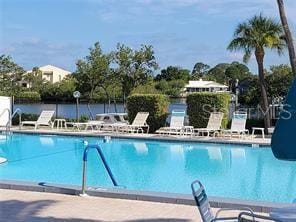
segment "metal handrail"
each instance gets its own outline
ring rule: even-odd
[[[82,189],[81,193],[82,195],[86,195],[86,177],[87,163],[88,151],[91,149],[96,149],[102,161],[105,168],[106,169],[109,176],[114,186],[118,186],[118,183],[117,183],[107,162],[100,147],[101,146],[95,145],[89,145],[85,148],[83,156],[83,167],[82,184]]]
[[[7,119],[9,119],[8,122],[9,124],[10,122],[11,116],[11,112],[9,108],[5,108],[0,115],[1,118],[5,113],[5,112],[9,112],[8,113],[9,118]],[[6,137],[8,133],[8,124],[6,124]]]
[[[9,114],[10,116],[10,109],[9,108],[5,108],[4,110],[3,108],[2,114],[1,112],[0,117],[5,114],[6,110]]]
[[[10,124],[15,115],[18,114],[19,116],[19,129],[21,125],[22,110],[19,108],[17,108],[13,113],[10,118],[6,125],[6,128],[8,124],[10,128],[11,125],[12,124]]]

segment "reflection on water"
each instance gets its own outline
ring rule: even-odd
[[[52,138],[50,137],[46,137],[40,136],[40,142],[42,146],[49,147],[54,147],[54,142]]]
[[[222,155],[221,148],[207,148],[208,152],[208,153],[210,160],[217,160],[222,161]]]
[[[209,195],[216,196],[282,202],[291,202],[296,196],[296,163],[276,160],[273,156],[270,149],[257,149],[249,147],[236,145],[197,143],[180,143],[138,140],[113,139],[107,144],[102,144],[102,138],[86,138],[53,136],[23,135],[15,134],[5,143],[0,143],[1,156],[7,158],[9,162],[1,165],[0,179],[10,179],[81,185],[82,157],[85,146],[82,141],[87,140],[90,144],[99,143],[114,175],[119,183],[131,189],[183,193],[190,193],[190,183],[197,178],[204,183]],[[94,186],[112,187],[111,181],[95,151],[91,150],[88,157],[88,184]]]
[[[142,155],[148,155],[148,152],[149,150],[146,144],[147,143],[141,142],[136,142],[135,141],[134,146],[136,150],[137,154]]]

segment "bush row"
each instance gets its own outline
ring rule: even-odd
[[[158,94],[136,94],[129,96],[127,99],[127,103],[128,117],[130,122],[132,122],[138,112],[149,112],[149,116],[147,122],[147,123],[150,127],[150,132],[153,132],[161,127],[165,125],[166,120],[168,116],[168,110],[169,100],[167,96],[166,95]]]
[[[189,116],[189,120],[190,124],[196,128],[205,128],[207,125],[209,117],[211,112],[222,112],[224,113],[224,117],[222,122],[222,126],[224,129],[227,125],[228,121],[228,116],[230,99],[230,95],[227,93],[195,93],[187,96],[187,115]]]
[[[22,103],[36,102],[40,102],[41,100],[40,94],[38,92],[34,91],[26,91],[13,93],[11,92],[6,92],[0,91],[0,96],[14,96],[14,98],[15,102]]]

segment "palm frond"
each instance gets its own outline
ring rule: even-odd
[[[272,18],[266,17],[261,13],[253,17],[245,22],[238,24],[234,32],[234,37],[228,46],[227,49],[231,51],[237,51],[239,50],[245,52],[244,61],[246,62],[249,60],[252,53],[256,48],[264,48],[275,49],[280,55],[282,54],[286,44],[284,37],[283,39],[284,34],[282,26],[279,22]]]
[[[252,53],[250,49],[245,49],[245,53],[243,57],[243,62],[246,63],[250,60]]]

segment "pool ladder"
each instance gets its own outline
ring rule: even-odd
[[[87,165],[88,151],[91,149],[96,149],[97,152],[99,156],[102,161],[105,168],[114,186],[118,186],[118,184],[107,162],[99,145],[87,145],[84,151],[83,158],[83,167],[82,184],[82,188],[81,195],[84,196],[86,195],[86,185]]]
[[[11,133],[11,126],[12,120],[14,117],[14,116],[18,114],[19,116],[19,127],[21,123],[22,110],[18,108],[11,114],[11,110],[7,108],[5,109],[4,109],[0,115],[0,117],[3,116],[7,111],[8,116],[8,120],[5,126],[5,133],[7,138],[7,135]]]

